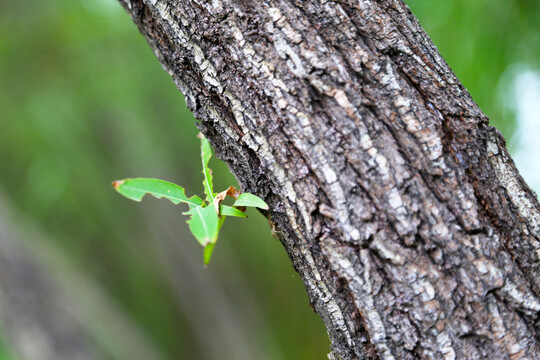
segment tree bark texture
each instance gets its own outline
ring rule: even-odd
[[[494,129],[449,68],[402,0],[282,0],[255,2],[240,0],[120,0],[149,42],[161,62],[185,96],[188,106],[200,121],[198,125],[237,178],[243,189],[263,197],[270,205],[268,217],[305,284],[313,306],[325,322],[332,342],[332,359],[540,359],[539,206],[536,197],[521,178],[507,152],[503,137]]]

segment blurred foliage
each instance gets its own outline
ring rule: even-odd
[[[202,270],[200,250],[192,240],[175,207],[149,200],[149,210],[114,195],[110,183],[113,179],[138,176],[163,178],[203,192],[194,119],[186,109],[180,94],[128,17],[114,0],[0,1],[0,186],[18,210],[36,220],[52,245],[59,248],[70,262],[93,277],[126,311],[149,339],[170,359],[322,359],[328,351],[329,342],[321,320],[310,309],[303,285],[278,241],[274,240],[264,218],[253,210],[249,215],[253,219],[225,229],[210,269]],[[537,0],[479,1],[408,0],[409,4],[451,67],[495,125],[508,137],[514,128],[513,117],[501,107],[497,89],[505,69],[518,62],[538,69],[540,38],[540,4]],[[225,188],[235,181],[223,164],[212,164],[217,189]],[[97,321],[108,321],[96,314]]]

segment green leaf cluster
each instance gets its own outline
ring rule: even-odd
[[[204,247],[203,256],[205,266],[209,263],[220,230],[227,216],[246,218],[245,207],[255,207],[268,210],[268,206],[262,199],[255,195],[248,193],[243,193],[231,186],[218,194],[213,191],[213,182],[212,171],[209,167],[209,161],[212,155],[210,144],[205,137],[199,134],[201,141],[201,156],[204,179],[203,180],[204,191],[206,198],[203,200],[195,195],[187,198],[184,188],[176,184],[163,180],[148,178],[133,178],[114,181],[113,188],[122,195],[134,201],[141,201],[145,195],[149,194],[157,198],[166,198],[176,205],[182,203],[189,205],[189,210],[182,214],[190,216],[187,221],[190,230],[199,243]],[[227,196],[235,197],[235,202],[231,207],[221,203]]]

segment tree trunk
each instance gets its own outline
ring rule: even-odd
[[[4,218],[4,204],[0,204],[0,321],[2,332],[2,338],[8,348],[18,355],[5,358],[18,358],[28,360],[93,360],[104,359],[97,346],[91,340],[88,333],[73,315],[73,304],[68,301],[48,272],[26,253],[24,248],[20,245],[19,240],[13,233]]]
[[[132,319],[123,312],[121,308],[89,278],[75,270],[58,251],[50,240],[34,229],[30,221],[12,210],[0,188],[0,333],[2,341],[12,356],[0,356],[1,359],[48,360],[102,360],[106,359],[155,360],[164,359],[153,343],[146,338]]]
[[[270,205],[268,217],[305,284],[312,303],[326,324],[332,343],[332,359],[540,359],[540,289],[539,256],[540,207],[533,192],[524,183],[507,152],[505,142],[454,75],[402,0],[269,1],[221,0],[120,0],[149,42],[161,62],[185,96],[188,106],[200,121],[198,125],[237,178],[243,189],[263,197]]]

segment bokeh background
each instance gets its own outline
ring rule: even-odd
[[[186,186],[190,193],[202,193],[196,123],[177,90],[124,10],[113,0],[0,0],[0,360],[95,359],[295,359],[325,359],[330,345],[322,321],[312,312],[302,284],[278,241],[271,236],[269,225],[259,213],[251,211],[249,220],[230,219],[224,227],[210,267],[203,269],[201,248],[191,236],[177,206],[150,198],[139,205],[117,195],[110,186],[111,180],[139,176],[163,178]],[[409,5],[456,74],[505,137],[524,177],[539,192],[540,186],[540,3],[536,0],[408,0]],[[218,190],[236,182],[223,163],[214,159],[211,163]]]

